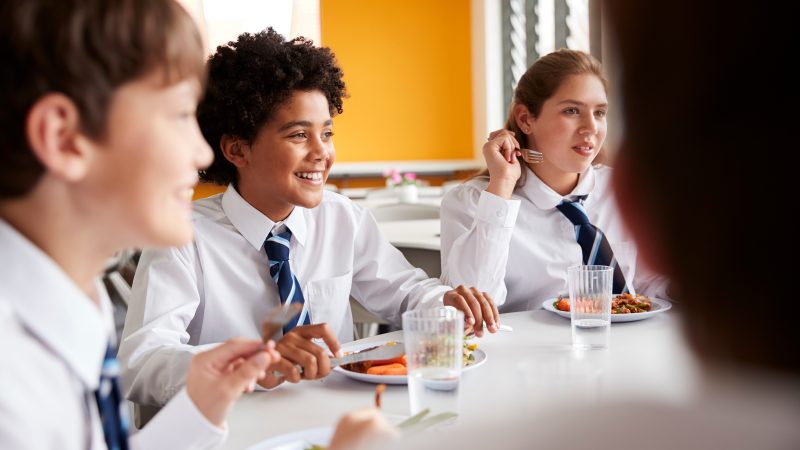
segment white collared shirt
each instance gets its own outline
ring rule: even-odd
[[[100,308],[68,278],[66,274],[43,252],[7,223],[0,219],[0,344],[0,449],[106,449],[94,394],[98,386],[101,365],[109,342],[113,334],[110,303],[101,284],[97,283]],[[131,437],[131,447],[135,449],[211,449],[224,441],[226,433],[206,420],[193,404],[184,390],[145,428]]]
[[[183,386],[189,358],[192,354],[233,337],[260,338],[262,323],[268,311],[280,304],[277,287],[270,275],[264,243],[275,223],[244,200],[231,185],[225,193],[194,202],[195,242],[181,248],[144,251],[135,278],[119,356],[122,367],[122,380],[130,399],[144,405],[162,405]],[[450,289],[411,265],[381,234],[371,214],[342,195],[325,191],[320,205],[311,209],[296,207],[282,223],[291,230],[290,265],[301,286],[313,323],[327,323],[342,342],[352,341],[353,327],[349,299],[351,294],[369,310],[396,325],[400,325],[402,312],[408,309],[441,305],[443,294]]]
[[[489,293],[499,306],[501,313],[538,308],[544,300],[567,293],[567,267],[582,263],[582,250],[576,239],[574,226],[556,207],[563,199],[581,195],[588,195],[584,205],[590,221],[604,232],[627,282],[632,284],[637,292],[661,298],[666,298],[667,281],[646,268],[637,259],[636,247],[624,226],[610,185],[612,169],[603,166],[591,167],[580,176],[578,184],[568,197],[563,197],[540,180],[527,166],[523,166],[527,176],[526,183],[515,189],[509,201],[485,191],[489,179],[475,178],[451,190],[443,199],[441,212],[442,278],[445,283],[473,285]]]

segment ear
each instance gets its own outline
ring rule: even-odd
[[[49,173],[68,181],[73,182],[82,179],[88,171],[92,160],[94,148],[89,141],[82,133],[80,126],[80,113],[72,100],[60,93],[51,93],[40,98],[31,108],[26,119],[26,135],[30,146],[33,152]]]
[[[669,275],[661,246],[661,241],[658,237],[656,230],[652,225],[652,217],[649,213],[647,204],[642,196],[642,191],[637,188],[636,181],[641,179],[635,175],[625,157],[626,149],[621,148],[619,158],[616,157],[613,180],[613,187],[619,206],[620,213],[626,226],[631,233],[636,245],[639,256],[645,264],[653,270],[663,275]]]
[[[245,167],[247,165],[249,152],[249,145],[241,138],[225,134],[220,138],[220,145],[222,152],[226,159],[239,168]]]
[[[535,117],[530,112],[526,106],[521,104],[516,104],[513,109],[513,114],[516,121],[518,127],[521,131],[527,135],[531,133],[532,131],[535,120]]]

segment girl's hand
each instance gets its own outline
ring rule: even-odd
[[[521,175],[521,166],[517,158],[521,155],[520,146],[512,131],[503,129],[494,131],[489,135],[489,139],[483,147],[483,154],[490,176],[490,181],[486,191],[509,200],[517,181]]]

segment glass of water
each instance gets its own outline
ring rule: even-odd
[[[431,415],[448,412],[459,413],[459,383],[462,367],[464,314],[452,307],[439,308],[407,311],[402,316],[408,373],[408,383],[411,414],[416,414],[428,408]]]
[[[583,349],[602,348],[608,348],[611,317],[611,307],[613,276],[614,269],[608,266],[594,265],[581,265],[568,268],[568,281],[570,300],[570,313],[572,329],[572,341],[574,347]]]

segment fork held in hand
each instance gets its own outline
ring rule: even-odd
[[[535,164],[543,162],[544,158],[543,159],[543,154],[539,151],[531,149],[521,149],[523,159],[528,163]]]

